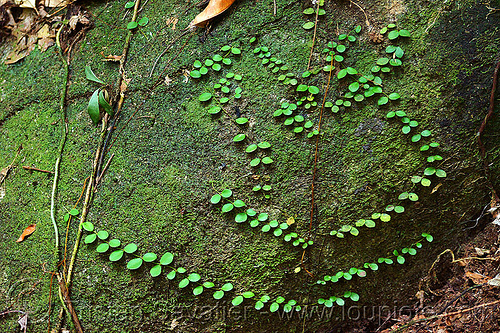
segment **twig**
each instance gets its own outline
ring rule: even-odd
[[[435,315],[430,317],[418,319],[413,320],[403,326],[402,326],[395,330],[392,330],[391,333],[395,333],[400,332],[406,329],[415,324],[432,320],[460,314],[468,312],[475,310],[479,308],[491,306],[500,303],[500,299],[492,302],[488,303],[481,304],[473,307],[445,314]]]
[[[45,170],[33,167],[27,166],[22,166],[23,169],[29,171],[35,171],[44,173],[53,174],[55,173],[53,171]]]
[[[493,80],[490,98],[489,110],[479,129],[477,142],[480,150],[480,154],[488,184],[492,192],[492,203],[496,203],[500,202],[500,199],[497,194],[495,190],[491,181],[490,172],[488,162],[486,156],[486,150],[484,145],[482,141],[482,136],[488,121],[493,115],[495,104],[495,98],[497,86],[498,78],[498,73],[500,69],[500,61],[498,61],[493,74]]]
[[[14,163],[23,147],[22,148],[22,144],[18,149],[14,158],[10,164],[6,167],[4,169],[0,170],[0,185],[4,182],[8,175],[11,169],[12,170],[14,167]]]
[[[101,181],[102,178],[104,174],[108,168],[110,163],[114,156],[114,153],[113,153],[108,160],[105,166],[101,172],[99,176],[96,181],[96,185],[98,185]]]
[[[273,3],[274,10],[273,12],[275,17],[277,14],[277,7],[276,0],[273,0]]]
[[[68,309],[70,313],[77,332],[79,333],[83,333],[83,330],[80,323],[77,315],[70,299],[69,292],[66,286],[64,279],[63,280],[57,272],[56,276],[57,275],[58,282],[62,296],[64,300],[64,303]]]
[[[182,34],[177,37],[171,42],[170,42],[160,55],[158,56],[153,65],[150,72],[149,77],[153,77],[152,76],[157,65],[159,61],[174,44],[175,43],[181,38],[189,32],[191,31],[189,30],[185,30]]]
[[[358,7],[363,13],[365,17],[365,23],[367,26],[368,27],[372,26],[371,25],[368,19],[368,17],[365,11],[360,5],[355,2],[351,0],[349,0],[350,2],[351,3]]]

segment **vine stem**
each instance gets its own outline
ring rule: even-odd
[[[57,189],[59,177],[59,169],[62,156],[67,137],[68,129],[66,119],[66,110],[65,106],[67,91],[69,72],[69,62],[64,58],[60,42],[60,36],[63,26],[62,24],[57,33],[56,41],[64,71],[63,88],[60,99],[60,109],[62,125],[62,135],[58,151],[58,156],[54,168],[54,177],[52,186],[50,214],[52,223],[54,228],[55,238],[55,258],[57,263],[59,257],[59,234],[55,216],[55,198],[57,193]]]
[[[314,47],[316,36],[318,20],[320,4],[320,1],[318,1],[316,12],[315,23],[314,28],[313,39],[310,54],[307,67],[307,71],[308,69],[309,71],[312,58]]]
[[[87,187],[79,224],[76,238],[69,264],[66,280],[66,285],[69,293],[71,285],[73,272],[77,254],[81,239],[83,230],[82,225],[86,220],[93,197],[97,176],[102,158],[104,144],[106,140],[108,123],[109,118],[106,114],[102,122],[100,139],[93,163],[93,171],[90,177]],[[118,102],[118,109],[114,118],[118,117],[124,98],[124,88],[121,86],[125,76],[124,69],[124,65],[126,60],[131,39],[133,33],[129,30],[125,43],[122,57],[120,61],[120,75],[118,81],[118,86],[120,98]],[[140,0],[137,0],[135,3],[132,21],[136,21],[138,9],[140,5]]]
[[[500,61],[498,61],[495,68],[493,75],[493,79],[488,112],[483,121],[478,131],[477,137],[477,141],[480,152],[481,161],[482,161],[485,174],[487,181],[492,193],[491,207],[493,207],[500,202],[500,200],[491,180],[490,170],[486,156],[486,151],[484,143],[482,141],[482,135],[485,129],[489,119],[493,116],[495,105],[495,100],[496,92],[497,88],[498,76],[500,69]]]
[[[315,188],[315,182],[317,169],[317,165],[319,153],[319,144],[320,134],[318,134],[316,138],[314,160],[314,164],[312,177],[311,188],[311,206],[310,221],[308,235],[308,241],[310,238],[311,233],[314,216],[314,210]],[[323,113],[326,100],[331,80],[333,68],[333,56],[330,65],[330,69],[327,83],[324,95],[320,112],[320,116],[318,124],[318,133],[321,129]],[[304,258],[306,250],[305,248],[301,257],[301,265],[306,272],[311,276],[314,275],[306,269],[304,263]]]

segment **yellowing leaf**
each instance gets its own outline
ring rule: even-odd
[[[295,221],[294,216],[293,218],[292,216],[288,218],[286,222],[289,226],[295,223]]]

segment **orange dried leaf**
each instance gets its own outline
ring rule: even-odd
[[[205,27],[208,21],[221,14],[229,8],[233,4],[235,0],[211,0],[207,6],[204,11],[197,15],[193,21],[188,25],[191,27],[197,26],[198,27]]]
[[[33,225],[29,225],[23,232],[19,238],[16,242],[22,242],[26,237],[30,235],[34,232],[36,228],[36,224],[31,224]]]

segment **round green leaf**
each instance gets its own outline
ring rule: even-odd
[[[127,29],[132,30],[138,27],[138,23],[134,21],[132,21],[127,24]]]
[[[307,30],[312,29],[315,25],[315,23],[313,22],[306,22],[302,27]]]
[[[156,277],[160,275],[162,271],[162,269],[161,265],[157,265],[153,266],[150,270],[150,274],[152,277]]]
[[[224,284],[221,288],[222,291],[231,291],[233,289],[233,285],[231,283],[228,283]]]
[[[217,299],[221,299],[224,295],[224,291],[220,290],[219,290],[215,292],[214,291],[213,298],[219,300]]]
[[[142,18],[138,21],[139,26],[140,25],[141,26],[145,26],[149,23],[149,19],[146,17],[144,17]]]
[[[220,196],[222,195],[216,194],[212,196],[210,201],[211,201],[212,204],[216,204],[220,202],[222,197]]]
[[[96,240],[97,236],[97,234],[93,233],[88,235],[87,235],[84,240],[84,243],[88,244],[92,243]]]
[[[262,159],[262,163],[266,164],[270,164],[274,162],[273,161],[270,157],[265,157]]]
[[[123,256],[124,252],[123,250],[115,250],[117,251],[113,251],[109,256],[109,260],[112,261],[116,261],[120,260]]]
[[[229,189],[225,189],[221,192],[221,196],[225,198],[228,198],[232,196],[232,191]]]
[[[212,94],[208,92],[204,92],[206,93],[202,93],[199,97],[199,101],[204,102],[208,101],[212,98]]]
[[[270,312],[276,312],[279,308],[279,304],[275,302],[273,302],[270,307]]]
[[[178,288],[182,288],[180,289],[184,288],[189,285],[190,282],[188,278],[185,278],[180,281],[178,286],[180,287]]]
[[[102,253],[106,252],[109,248],[109,244],[107,243],[103,243],[98,246],[97,245],[96,251],[100,253]]]
[[[193,289],[193,293],[195,296],[200,295],[203,291],[204,290],[203,286],[199,286]]]
[[[148,253],[144,254],[144,255],[142,259],[146,262],[152,262],[156,260],[157,259],[157,255],[154,253]]]
[[[82,228],[86,230],[87,231],[92,232],[94,229],[94,225],[90,222],[85,222],[83,223],[82,224]]]
[[[240,295],[236,297],[232,300],[232,305],[235,306],[236,306],[240,305],[243,301],[244,300],[243,296]]]
[[[125,8],[128,9],[132,8],[133,6],[134,8],[135,2],[133,1],[129,1],[131,2],[127,2],[125,5]]]
[[[142,265],[143,261],[141,258],[135,258],[131,260],[127,263],[127,268],[131,270],[133,270],[137,269]]]
[[[121,245],[121,241],[118,239],[113,239],[109,241],[110,248],[111,247],[119,247]]]
[[[107,231],[103,230],[102,230],[98,232],[97,235],[100,238],[98,239],[104,240],[108,238],[109,237],[109,233]]]
[[[258,147],[256,144],[252,144],[248,146],[245,151],[248,153],[251,153],[255,151]]]
[[[245,140],[246,137],[245,134],[239,134],[237,135],[233,138],[233,142],[240,142],[244,140]]]
[[[136,244],[135,243],[131,243],[129,244],[123,249],[125,252],[130,254],[136,252],[138,248]]]
[[[250,161],[250,166],[255,167],[259,165],[261,161],[261,159],[259,158],[255,158]]]
[[[246,221],[247,221],[248,217],[246,213],[242,212],[244,213],[238,213],[235,217],[235,221],[238,223],[242,223]]]
[[[198,274],[196,273],[192,273],[188,275],[188,278],[190,282],[198,282],[201,278],[202,277]]]
[[[229,203],[225,204],[222,208],[222,212],[226,213],[231,211],[231,209],[232,211],[234,207],[233,204]]]
[[[161,265],[169,265],[173,260],[173,254],[169,252],[167,252],[161,257],[160,262]]]

